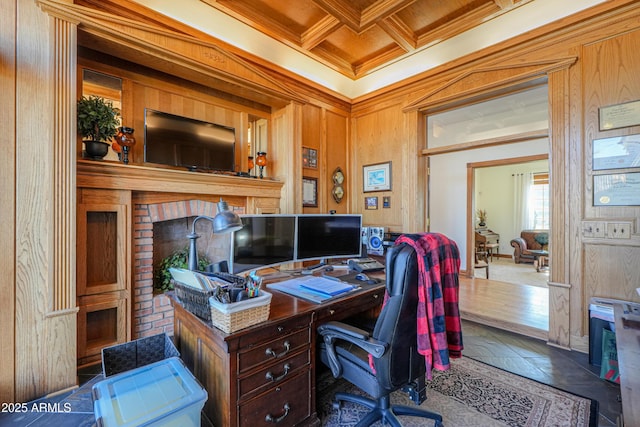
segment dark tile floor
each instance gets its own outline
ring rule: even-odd
[[[599,378],[599,368],[588,364],[588,354],[563,350],[548,345],[542,341],[463,320],[464,355],[500,368],[576,394],[598,400],[599,404],[599,427],[616,426],[616,419],[622,409],[618,399],[620,391],[619,386]],[[47,402],[43,412],[34,411],[18,414],[0,414],[0,426],[33,427],[45,426],[78,427],[89,427],[94,425],[92,402],[90,391],[92,382],[97,381],[96,375],[101,372],[101,365],[95,366],[78,371],[78,383],[86,385],[71,393],[67,393],[51,398],[28,403],[28,408],[33,408],[33,404]],[[57,413],[51,413],[52,409],[58,409]],[[203,419],[203,426],[208,425]]]
[[[608,381],[600,379],[600,368],[589,364],[588,355],[580,352],[564,350],[548,345],[543,341],[474,323],[463,321],[464,355],[502,369],[555,387],[579,395],[597,400],[599,404],[599,427],[616,426],[616,420],[621,411],[621,405],[619,401],[620,387]]]

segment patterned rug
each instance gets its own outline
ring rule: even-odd
[[[575,395],[499,369],[469,358],[453,359],[452,368],[447,372],[434,371],[432,380],[428,381],[427,399],[421,406],[426,409],[442,414],[444,427],[515,427],[519,426],[534,427],[597,427],[597,401]],[[367,410],[361,406],[349,403],[344,403],[339,411],[333,408],[332,401],[335,392],[345,392],[363,395],[358,389],[342,379],[335,380],[327,371],[319,378],[318,385],[318,410],[323,426],[354,426]],[[434,421],[412,417],[400,417],[404,426],[432,426]],[[395,392],[392,396],[392,403],[398,403],[410,406],[414,405],[404,392]]]

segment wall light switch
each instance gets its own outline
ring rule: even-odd
[[[607,237],[615,239],[629,239],[631,234],[631,222],[612,222],[607,224]]]

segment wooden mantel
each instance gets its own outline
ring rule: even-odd
[[[270,179],[261,179],[191,171],[135,165],[126,165],[118,162],[83,160],[77,160],[77,188],[84,188],[128,190],[140,192],[158,192],[212,195],[280,199],[283,183]]]

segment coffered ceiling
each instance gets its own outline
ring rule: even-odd
[[[200,0],[205,4],[236,19],[271,38],[284,44],[352,79],[357,79],[370,73],[415,51],[433,46],[534,0],[294,0]]]

